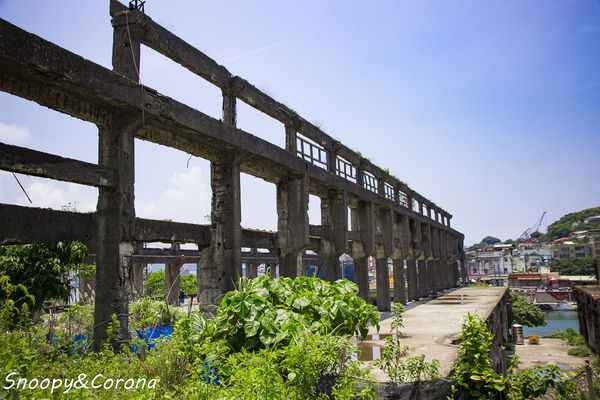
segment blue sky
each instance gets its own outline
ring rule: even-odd
[[[549,223],[567,213],[600,205],[600,3],[591,1],[278,1],[225,1],[193,2],[148,0],[145,13],[231,70],[292,108],[336,138],[391,172],[453,215],[452,225],[466,235],[466,246],[489,234],[505,239],[517,237],[547,210]],[[210,210],[209,163],[183,153],[137,140],[136,163],[136,205],[138,216],[203,223]],[[107,2],[0,0],[0,17],[106,67],[110,67],[112,33]],[[97,160],[97,134],[94,126],[0,92],[0,140],[90,162]],[[142,48],[141,82],[219,119],[221,111],[220,91],[149,49]],[[19,175],[36,207],[59,207],[71,201],[83,212],[95,209],[96,189]],[[242,181],[242,226],[269,229],[276,229],[275,186],[244,175]],[[238,127],[282,146],[285,134],[282,125],[243,104],[239,106]],[[16,204],[29,204],[10,173],[0,171],[0,202]],[[318,200],[311,197],[310,223],[319,223]]]

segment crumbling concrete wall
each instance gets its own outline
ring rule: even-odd
[[[303,273],[302,251],[309,248],[324,256],[326,278],[333,281],[337,276],[337,262],[342,251],[351,254],[355,262],[355,277],[361,297],[369,299],[368,256],[377,258],[377,297],[379,310],[389,310],[388,259],[393,259],[397,282],[408,281],[408,300],[415,300],[453,285],[447,279],[455,276],[458,260],[464,260],[463,235],[450,227],[452,215],[367,159],[337,141],[291,109],[249,84],[142,13],[110,0],[113,34],[113,70],[104,68],[0,19],[0,90],[97,125],[99,140],[98,164],[83,162],[16,146],[0,145],[0,169],[97,187],[99,193],[96,213],[85,215],[0,204],[0,244],[84,240],[95,252],[96,269],[94,349],[99,349],[114,314],[120,321],[119,341],[128,340],[128,305],[132,291],[139,291],[139,264],[150,262],[134,252],[140,242],[194,243],[198,245],[198,297],[205,306],[215,307],[241,274],[241,246],[267,248],[278,257],[280,275],[293,277]],[[211,226],[136,219],[134,170],[135,138],[178,149],[211,162]],[[219,120],[139,84],[140,45],[149,46],[222,90],[223,118]],[[244,172],[277,185],[278,230],[272,240],[244,242],[249,236],[240,227],[240,173]],[[286,138],[285,150],[236,127],[236,102],[240,100],[283,124]],[[322,220],[319,226],[310,226],[307,214],[309,193],[322,198]],[[170,281],[176,283],[178,260],[170,259]],[[398,301],[404,301],[404,285],[393,288]],[[347,206],[351,209],[351,229],[347,225]],[[408,268],[406,279],[402,267],[406,260]],[[21,227],[36,226],[35,233]]]
[[[596,355],[600,355],[600,285],[591,285],[589,286],[576,286],[574,292],[578,307],[578,314],[580,333],[584,336],[589,347]]]

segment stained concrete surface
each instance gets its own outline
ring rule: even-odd
[[[423,355],[428,362],[436,358],[440,363],[439,370],[443,377],[449,375],[459,346],[453,343],[459,338],[462,326],[463,316],[476,314],[485,320],[492,312],[506,289],[502,287],[467,287],[448,291],[441,296],[412,303],[406,307],[403,320],[404,326],[401,330],[403,336],[400,343],[409,347],[408,357]],[[385,342],[385,336],[391,334],[391,326],[392,318],[390,313],[382,314],[379,333],[374,326],[369,331],[370,335],[379,335],[379,340],[373,340],[372,336],[358,345],[368,352],[374,348],[375,353],[383,349]],[[373,368],[373,374],[379,382],[390,381],[384,372],[377,368]],[[362,360],[372,364],[372,360]],[[359,359],[364,358],[359,355]]]
[[[568,370],[576,366],[584,364],[586,359],[591,360],[591,357],[577,357],[568,355],[569,347],[566,340],[549,338],[540,338],[540,343],[537,345],[530,345],[526,339],[524,345],[515,345],[515,353],[520,359],[518,370],[529,369],[538,366],[558,365],[562,370]]]

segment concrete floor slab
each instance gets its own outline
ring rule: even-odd
[[[515,353],[520,359],[518,370],[529,369],[538,366],[558,365],[562,370],[568,370],[576,366],[584,364],[586,359],[591,360],[591,357],[577,357],[568,355],[569,347],[566,340],[549,338],[541,338],[539,345],[530,345],[526,339],[524,345],[515,345]]]
[[[466,287],[448,291],[442,296],[409,304],[406,308],[404,314],[401,344],[409,347],[408,357],[423,355],[428,362],[436,358],[440,363],[440,373],[444,376],[449,375],[459,346],[453,343],[460,337],[463,316],[469,314],[476,314],[485,320],[492,312],[506,289],[502,287]],[[382,313],[379,333],[373,326],[369,332],[371,336],[367,340],[358,343],[361,353],[359,357],[362,361],[371,362],[373,356],[378,356],[385,343],[385,336],[391,333],[390,325],[392,321],[390,313]],[[389,381],[388,377],[380,370],[375,367],[373,371],[375,378],[379,381]],[[365,355],[371,360],[364,360]]]

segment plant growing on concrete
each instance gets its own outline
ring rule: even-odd
[[[525,370],[518,373],[514,372],[518,364],[518,357],[513,356],[506,375],[504,376],[497,373],[491,368],[492,360],[489,354],[493,339],[493,335],[487,328],[484,322],[476,315],[468,315],[463,318],[463,325],[460,338],[461,342],[454,365],[453,373],[450,378],[454,381],[451,389],[453,393],[447,399],[458,399],[471,398],[484,400],[488,399],[507,398],[512,400],[537,398],[545,394],[550,388],[554,388],[557,393],[563,395],[573,390],[572,385],[564,382],[565,376],[558,366],[535,367],[530,370]]]
[[[452,378],[454,382],[451,388],[452,396],[448,399],[465,397],[477,399],[493,399],[506,389],[507,383],[506,378],[498,374],[491,368],[492,362],[489,351],[494,336],[487,328],[484,322],[476,315],[465,315],[463,319],[463,325],[460,338],[461,343],[454,365]]]
[[[401,345],[400,340],[402,334],[404,306],[400,303],[393,303],[392,308],[393,319],[390,326],[393,335],[386,338],[386,343],[379,359],[375,361],[375,365],[382,369],[388,376],[392,382],[399,383],[399,382],[431,380],[441,377],[439,373],[439,360],[433,360],[430,362],[425,361],[424,355],[404,359],[408,353],[409,348],[405,345]]]

